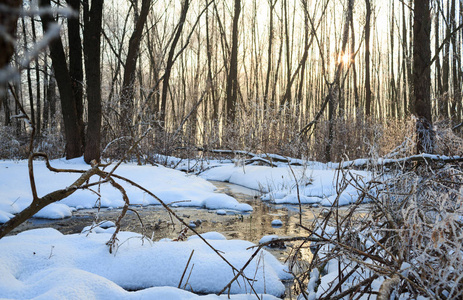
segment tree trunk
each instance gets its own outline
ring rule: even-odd
[[[408,91],[407,92],[408,87],[408,83],[410,79],[409,74],[410,76],[409,67],[408,56],[407,33],[407,24],[405,14],[405,1],[402,1],[402,78],[403,84],[402,82],[403,94],[403,104],[404,120],[409,116],[409,110],[407,97]]]
[[[439,53],[440,41],[439,39],[440,35],[440,28],[439,15],[441,8],[441,1],[439,0],[435,2],[437,2],[437,6],[434,25],[435,25],[435,54]],[[436,92],[437,97],[440,98],[442,95],[442,89],[443,91],[441,76],[441,68],[440,59],[438,56],[435,62],[436,68],[435,82]],[[443,115],[441,104],[442,103],[439,103],[438,108],[439,115]]]
[[[211,120],[218,120],[218,101],[216,96],[216,92],[215,83],[212,74],[212,46],[211,41],[209,21],[209,17],[208,10],[206,10],[206,40],[207,62],[207,79],[210,86],[210,90],[211,102],[213,110]],[[205,119],[207,120],[207,115]],[[206,112],[207,114],[207,109]]]
[[[30,65],[28,65],[26,70],[27,78],[28,91],[30,110],[30,118],[33,125],[34,126],[36,126],[35,121],[34,98],[33,93],[31,76],[31,72]],[[24,17],[21,18],[22,28],[23,33],[24,49],[25,53],[29,52],[28,47],[28,43],[27,38],[26,27]]]
[[[394,53],[395,49],[394,48],[395,44],[394,42],[395,36],[394,32],[395,22],[395,14],[394,1],[391,1],[391,9],[390,32],[390,50],[389,48],[390,56],[390,61],[389,65],[390,71],[390,84],[389,88],[390,92],[389,92],[391,104],[391,111],[389,115],[393,118],[398,118],[398,109],[399,111],[398,105],[396,89],[395,77],[394,66],[395,68]]]
[[[41,125],[41,103],[40,74],[39,57],[40,56],[36,55],[34,61],[35,61],[35,65],[36,87],[36,110],[35,127],[36,131],[35,134],[40,137]],[[37,42],[36,30],[34,17],[32,17],[31,20],[33,42],[34,46]]]
[[[103,0],[93,0],[90,7],[88,0],[84,0],[84,45],[85,63],[87,92],[88,114],[88,121],[86,135],[86,142],[84,156],[85,163],[89,163],[93,160],[100,161],[101,124],[102,113],[101,108],[101,93],[100,48],[100,40],[102,24],[102,18]]]
[[[83,119],[83,76],[82,53],[82,44],[80,32],[80,24],[79,20],[80,10],[80,0],[67,0],[68,4],[72,7],[77,16],[68,18],[68,32],[69,54],[69,72],[72,82],[72,88],[76,105],[77,115],[78,118],[76,130],[81,137],[84,148],[85,146],[85,131]]]
[[[266,78],[264,96],[263,101],[264,99],[264,109],[267,109],[269,105],[268,97],[270,84],[270,79],[272,71],[273,66],[272,65],[273,50],[274,32],[273,24],[274,20],[274,10],[277,0],[269,0],[270,11],[269,30],[269,35],[267,59],[268,61]]]
[[[180,18],[174,38],[171,44],[166,64],[165,71],[163,78],[162,94],[161,98],[160,119],[162,125],[166,130],[166,118],[167,100],[167,96],[169,92],[169,82],[174,60],[175,49],[177,45],[181,35],[186,18],[187,13],[189,8],[190,0],[184,0],[182,7],[182,10]]]
[[[450,42],[447,42],[444,47],[443,61],[442,74],[442,78],[443,88],[442,90],[443,98],[440,105],[442,108],[442,115],[446,118],[450,118],[449,103],[449,85],[450,63]],[[449,36],[451,32],[451,26],[449,20],[447,19],[445,33],[445,37]],[[449,6],[447,6],[447,18],[450,16]]]
[[[227,118],[230,123],[234,123],[236,112],[236,107],[238,96],[238,63],[237,65],[238,57],[238,27],[239,17],[241,10],[241,0],[234,0],[234,12],[232,28],[232,40],[231,53],[229,67],[229,72],[227,78],[226,96],[226,100]]]
[[[4,113],[4,126],[9,126],[11,122],[10,121],[11,112],[10,110],[8,98],[7,84],[0,83],[0,107],[3,107]]]
[[[60,94],[61,106],[64,124],[66,143],[66,158],[70,159],[82,156],[83,146],[82,137],[76,129],[78,126],[78,113],[72,87],[72,81],[68,69],[62,42],[60,37],[56,37],[49,45],[51,58],[56,80]],[[44,31],[48,31],[54,18],[47,14],[41,16]],[[40,0],[40,7],[50,7],[50,0]]]
[[[51,80],[51,77],[48,72],[48,68],[47,55],[45,55],[44,60],[44,64],[43,64],[45,72],[44,76],[43,85],[43,89],[44,93],[43,98],[43,103],[42,122],[42,131],[46,131],[48,128],[50,108],[48,97],[49,80]]]
[[[14,52],[14,42],[16,34],[17,22],[19,14],[15,14],[8,11],[4,11],[3,9],[0,9],[0,25],[4,30],[0,36],[0,49],[3,49],[0,52],[0,69],[4,68],[9,62]],[[22,3],[22,0],[8,0],[2,2],[6,9],[10,9],[14,10],[19,9]]]
[[[452,119],[454,119],[455,123],[458,124],[461,122],[461,117],[459,113],[461,105],[461,85],[459,81],[459,71],[460,65],[459,63],[460,59],[460,55],[459,51],[461,46],[457,41],[457,33],[454,33],[451,39],[453,52],[452,59],[452,78],[453,88],[452,111],[451,109],[452,115]],[[457,8],[456,7],[455,0],[452,0],[450,20],[451,28],[452,32],[457,28],[455,14]]]
[[[433,146],[434,134],[432,128],[431,101],[430,88],[431,84],[430,71],[431,52],[430,47],[430,32],[431,26],[429,0],[415,0],[414,15],[414,24],[413,31],[414,35],[413,52],[413,73],[414,85],[415,103],[414,107],[416,116],[418,120],[416,125],[417,133],[417,153],[433,153]]]
[[[328,140],[325,149],[325,157],[326,161],[332,161],[332,146],[334,139],[334,124],[336,112],[336,106],[339,101],[339,97],[341,97],[340,86],[340,80],[343,67],[343,62],[337,59],[336,73],[335,78],[333,85],[329,88],[328,105],[328,115],[329,119],[328,126]],[[343,32],[341,50],[341,55],[344,55],[346,50],[349,34],[349,25],[352,18],[352,14],[353,10],[354,0],[348,0],[348,4]]]
[[[142,0],[141,10],[136,22],[135,27],[129,42],[129,46],[125,64],[121,100],[122,111],[121,114],[121,123],[124,124],[122,128],[125,130],[124,135],[131,134],[128,130],[132,127],[133,113],[133,109],[134,105],[133,101],[134,95],[134,89],[136,65],[139,53],[140,43],[143,31],[149,11],[151,0]]]

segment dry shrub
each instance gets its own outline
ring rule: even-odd
[[[28,138],[26,135],[22,136],[17,135],[14,128],[9,126],[0,126],[0,158],[5,159],[19,159],[27,157],[28,149]]]
[[[317,244],[311,247],[315,257],[304,271],[296,275],[298,283],[308,283],[308,290],[301,284],[301,289],[305,297],[312,299],[327,299],[340,298],[344,295],[355,299],[375,295],[380,299],[415,299],[422,296],[432,299],[461,299],[463,293],[463,163],[440,163],[422,162],[417,164],[402,165],[373,179],[366,187],[352,180],[346,181],[347,175],[339,183],[338,189],[340,193],[347,185],[353,185],[363,192],[357,202],[346,209],[333,206],[330,211],[321,215],[311,224],[304,224],[309,234],[307,239],[318,240]],[[359,204],[367,198],[372,202],[367,207]],[[297,254],[291,261],[298,261]]]
[[[293,108],[263,109],[252,105],[238,115],[234,123],[202,119],[193,114],[187,120],[180,116],[169,129],[163,130],[158,122],[159,115],[144,113],[139,115],[136,124],[127,129],[122,126],[131,122],[121,122],[121,116],[118,112],[118,103],[105,102],[104,107],[105,113],[102,124],[102,157],[108,159],[119,159],[148,128],[153,128],[127,160],[133,160],[142,163],[151,162],[154,155],[176,156],[182,158],[214,158],[218,155],[201,150],[222,149],[247,151],[253,153],[272,153],[309,160],[326,161],[326,151],[329,138],[329,121],[324,117],[306,134],[299,136],[300,129],[312,120],[312,116],[308,116],[299,110]],[[413,154],[415,150],[415,122],[412,117],[406,120],[388,119],[381,122],[359,115],[346,114],[333,119],[332,124],[334,134],[331,146],[331,160],[336,161],[370,157],[405,157]],[[460,155],[463,144],[463,140],[452,131],[449,122],[435,123],[436,137],[435,153],[449,155]],[[25,152],[22,148],[28,138],[25,132],[18,136],[10,127],[3,127],[0,138],[5,141],[0,147],[0,158],[25,158]],[[53,158],[64,154],[64,142],[62,134],[54,126],[46,132],[42,133],[42,137],[37,137],[36,149],[48,153]]]
[[[461,156],[463,151],[463,139],[454,132],[451,128],[449,122],[440,122],[435,124],[436,133],[435,142],[435,151],[440,154],[452,156],[457,156],[455,155]]]
[[[0,159],[27,159],[29,151],[29,141],[30,135],[24,131],[18,134],[16,129],[11,126],[0,126]],[[40,136],[36,136],[34,140],[34,151],[39,152],[44,152],[48,154],[51,159],[64,157],[64,144],[65,146],[64,138],[58,130],[54,130],[52,131],[43,131]]]

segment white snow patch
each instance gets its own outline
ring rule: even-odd
[[[283,222],[279,219],[274,219],[276,220],[272,220],[271,225],[274,226],[282,226],[283,224]]]
[[[175,288],[178,284],[190,254],[194,251],[188,271],[193,267],[188,283],[182,282],[186,287],[200,293],[218,293],[234,276],[234,270],[202,241],[193,237],[184,242],[152,242],[138,234],[130,232],[121,232],[118,236],[120,246],[114,254],[110,254],[106,243],[112,235],[104,232],[98,233],[63,235],[54,229],[46,228],[27,231],[17,235],[4,237],[0,241],[0,298],[23,299],[39,298],[43,299],[79,298],[83,295],[88,298],[97,299],[197,299],[196,295]],[[281,296],[285,289],[281,280],[290,278],[285,268],[273,255],[262,249],[258,257],[251,262],[244,272],[247,277],[255,279],[253,286],[259,294],[265,293],[275,296]],[[216,249],[232,264],[239,269],[246,263],[254,250],[249,248],[255,244],[239,240],[224,240],[221,234],[212,232],[205,235],[211,245]],[[231,286],[231,294],[245,294],[249,292],[250,285],[241,278]],[[254,297],[246,295],[240,295],[234,299],[249,299]],[[219,299],[214,295],[210,295],[208,299]],[[127,288],[138,292],[126,292]]]
[[[276,167],[250,165],[237,167],[232,164],[221,163],[216,166],[201,173],[200,176],[209,180],[225,181],[263,192],[261,200],[279,204],[310,204],[319,203],[324,206],[332,206],[338,197],[338,205],[347,205],[357,201],[359,194],[359,189],[350,185],[339,196],[337,195],[336,186],[342,176],[339,174],[339,170],[329,167],[334,164],[326,164],[310,162],[306,162],[301,166],[292,166],[291,168],[285,163],[278,163]],[[362,188],[371,177],[371,172],[351,170],[349,173],[345,173],[346,180],[351,180],[353,176],[357,178],[351,182],[358,182]]]
[[[160,166],[140,166],[126,162],[118,168],[115,173],[131,180],[146,188],[166,203],[175,206],[187,206],[204,207],[210,209],[228,209],[240,211],[251,211],[252,207],[247,204],[240,203],[231,196],[215,193],[216,188],[213,184],[195,175],[188,175],[182,172]],[[32,195],[30,187],[27,161],[0,161],[0,224],[8,221],[11,217],[30,205],[32,200]],[[79,190],[61,201],[48,206],[43,209],[35,215],[35,217],[56,219],[72,216],[73,207],[79,209],[96,207],[119,208],[125,204],[119,191],[107,183],[98,187],[101,197],[88,190]],[[55,173],[48,170],[43,161],[34,161],[34,174],[39,198],[56,190],[63,189],[72,184],[80,175],[75,173]],[[160,204],[157,200],[135,187],[120,180],[116,181],[123,186],[127,193],[131,205],[156,205]],[[51,161],[52,166],[61,169],[69,169],[86,170],[91,167],[81,157],[70,160],[60,159]],[[94,182],[100,179],[95,176],[90,182]],[[110,170],[111,166],[105,169]]]
[[[42,209],[37,213],[33,216],[37,218],[56,219],[62,219],[67,217],[71,217],[73,209],[66,205],[61,203],[51,203]]]
[[[208,240],[226,240],[226,238],[223,234],[216,232],[208,232],[200,235],[202,236],[202,237]],[[189,237],[188,236],[188,240],[197,239],[199,239],[199,237],[198,235],[194,235]]]

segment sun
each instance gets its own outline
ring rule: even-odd
[[[350,53],[343,53],[345,54],[340,54],[338,59],[338,63],[343,63],[344,65],[348,65],[351,61],[351,57]]]

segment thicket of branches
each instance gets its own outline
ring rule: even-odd
[[[21,72],[9,89],[2,81],[1,106],[2,133],[9,139],[23,145],[26,128],[11,116],[19,114],[12,92],[17,94],[37,128],[36,147],[64,140],[67,145],[53,144],[57,155],[75,156],[90,146],[86,142],[101,139],[96,148],[102,150],[110,143],[122,151],[148,126],[155,128],[150,144],[154,151],[170,154],[178,147],[245,148],[294,156],[305,156],[320,160],[339,160],[345,153],[351,158],[367,156],[366,145],[379,134],[384,140],[397,142],[381,149],[385,153],[402,142],[402,130],[409,126],[410,115],[416,113],[413,84],[415,73],[413,41],[413,3],[405,1],[313,1],[261,0],[228,2],[223,0],[170,2],[141,0],[120,1],[106,0],[102,6],[101,49],[101,62],[87,61],[97,45],[87,38],[99,25],[90,22],[89,14],[97,13],[99,1],[24,1],[17,26],[15,49],[11,65]],[[432,120],[446,120],[451,128],[460,125],[462,117],[461,92],[462,75],[461,60],[461,22],[462,4],[454,0],[434,0],[429,2],[433,23],[429,25],[431,39],[427,42],[432,55],[424,69],[432,70],[430,83]],[[60,38],[65,56],[58,70],[68,67],[72,85],[72,94],[62,95],[62,78],[52,66],[54,46],[47,50],[46,44],[57,39],[48,35],[49,23],[55,19],[61,26]],[[63,105],[73,98],[77,106],[77,121],[71,129],[65,122]],[[101,137],[91,138],[85,131],[94,127],[101,106]],[[70,153],[71,133],[79,132],[83,143],[75,147],[76,153]],[[24,151],[17,149],[2,151],[1,157],[11,157]],[[94,81],[94,70],[101,70],[101,83]],[[52,3],[52,11],[45,9],[45,14],[37,13]],[[294,151],[287,145],[296,145],[302,150]],[[72,7],[75,14],[70,14],[64,7]],[[101,93],[101,99],[95,96],[95,90]]]
[[[356,187],[362,192],[358,202],[345,209],[334,206],[323,213],[311,224],[303,224],[299,226],[308,233],[295,248],[292,255],[289,259],[290,267],[296,279],[296,293],[306,299],[358,299],[375,295],[379,299],[417,299],[420,295],[432,299],[460,299],[463,295],[463,249],[462,190],[463,176],[461,163],[434,163],[425,161],[418,165],[395,165],[394,171],[382,174],[366,185],[361,182],[363,178],[340,175],[339,192],[350,184]],[[313,255],[311,260],[301,259],[308,257],[304,253],[309,246]],[[360,204],[365,198],[372,201],[367,207]]]

